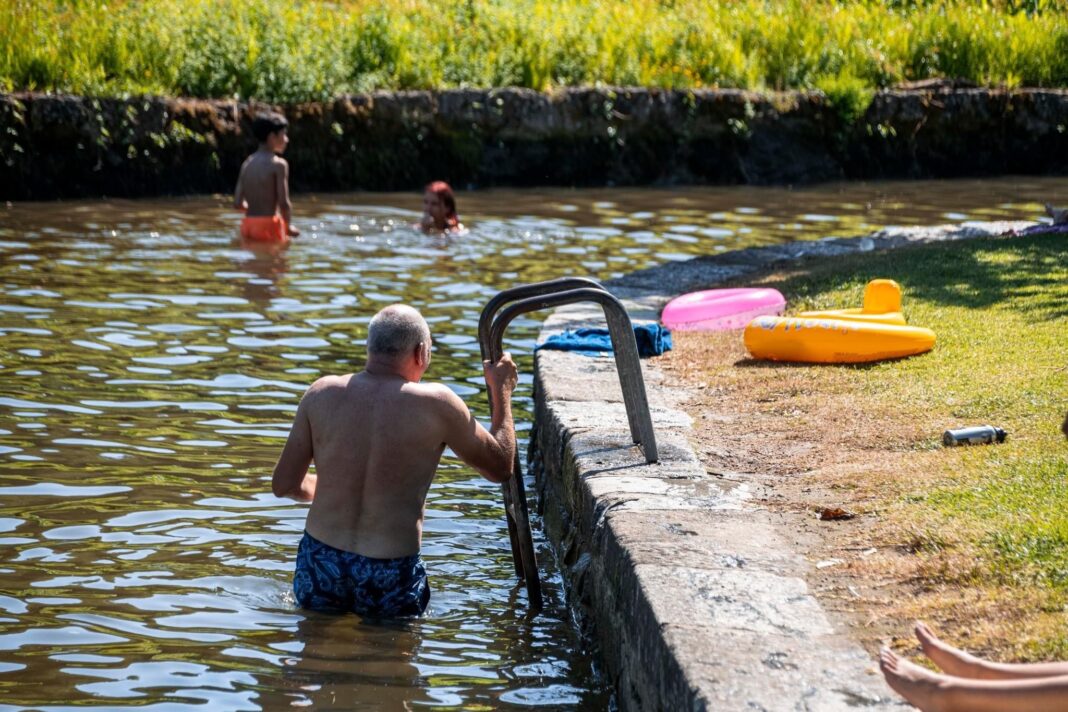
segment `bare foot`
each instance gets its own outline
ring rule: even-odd
[[[947,674],[956,678],[990,681],[1061,677],[1068,676],[1068,662],[1028,663],[1024,664],[998,663],[985,660],[954,647],[938,639],[926,624],[917,621],[915,628],[915,633],[926,655]]]
[[[924,622],[917,622],[914,627],[915,634],[921,644],[923,651],[927,657],[946,673],[953,676],[969,678],[985,678],[983,662],[968,653],[942,642]]]
[[[880,652],[880,668],[889,686],[914,706],[925,712],[941,712],[944,708],[939,676],[920,667],[898,656],[886,646]]]

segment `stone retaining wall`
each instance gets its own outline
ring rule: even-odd
[[[570,603],[601,656],[621,710],[885,710],[908,707],[884,685],[874,660],[850,638],[847,626],[825,610],[808,589],[806,552],[796,550],[774,513],[749,500],[761,484],[760,473],[732,473],[728,481],[706,472],[690,445],[692,419],[675,405],[686,397],[666,385],[654,359],[642,363],[661,460],[650,466],[632,442],[613,360],[555,351],[536,352],[535,415],[529,457],[536,480],[545,528],[563,571]],[[891,229],[862,238],[801,242],[714,255],[637,272],[608,286],[623,300],[634,320],[654,320],[669,297],[760,272],[782,263],[938,241],[999,235],[1024,223],[982,223],[951,227]],[[540,340],[565,328],[603,323],[599,309],[583,304],[559,308],[545,323]]]
[[[458,186],[793,183],[849,178],[918,177],[1068,172],[1068,91],[963,89],[937,83],[926,88],[878,93],[865,114],[852,122],[818,93],[754,93],[734,90],[570,89],[548,94],[520,89],[377,93],[344,97],[332,102],[278,107],[292,122],[289,158],[293,190],[415,190],[431,179],[445,179]],[[231,191],[241,162],[254,147],[248,116],[259,107],[238,102],[158,98],[102,99],[56,95],[0,94],[0,199],[17,200],[219,192]]]

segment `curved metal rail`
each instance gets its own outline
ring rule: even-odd
[[[608,325],[633,442],[641,445],[648,464],[658,461],[658,453],[632,324],[626,310],[620,301],[604,289],[580,288],[532,297],[515,302],[502,310],[491,325],[489,359],[494,360],[500,357],[504,330],[513,319],[522,314],[568,303],[591,301],[601,304]]]
[[[623,305],[597,282],[589,278],[572,277],[525,285],[502,291],[487,303],[480,316],[478,328],[478,337],[483,360],[497,361],[503,353],[503,334],[510,322],[521,314],[562,304],[593,300],[601,305],[608,323],[633,441],[642,445],[647,462],[656,462],[657,450],[632,325]],[[528,509],[518,448],[513,463],[512,475],[502,488],[514,565],[517,576],[525,581],[532,610],[540,610],[542,606],[541,586],[529,523]],[[510,302],[515,302],[503,309],[498,318],[497,312]]]
[[[591,288],[604,290],[603,286],[593,279],[581,277],[565,277],[557,279],[518,286],[501,291],[488,302],[481,313],[478,326],[478,339],[483,359],[487,358],[487,348],[489,344],[490,328],[494,317],[500,308],[507,303],[534,296],[580,288]]]

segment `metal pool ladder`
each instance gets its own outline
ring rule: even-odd
[[[480,316],[478,328],[478,339],[483,360],[497,361],[503,353],[503,334],[510,322],[521,314],[570,303],[593,301],[601,305],[609,330],[633,443],[641,445],[647,463],[655,463],[659,458],[632,323],[622,303],[595,280],[577,277],[566,277],[553,280],[523,285],[501,291],[487,303]],[[543,604],[536,557],[532,540],[522,468],[517,447],[510,479],[501,485],[515,570],[518,577],[525,582],[531,609],[539,612]]]

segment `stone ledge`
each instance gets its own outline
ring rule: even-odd
[[[530,440],[531,469],[536,473],[546,531],[561,561],[570,600],[591,639],[597,643],[621,710],[823,710],[888,709],[903,706],[884,684],[873,661],[809,592],[805,579],[807,562],[779,532],[773,515],[750,501],[752,476],[735,472],[729,481],[707,473],[689,444],[692,420],[673,406],[679,397],[667,388],[654,360],[642,363],[661,460],[649,465],[631,440],[613,360],[553,351],[536,352],[534,428]],[[931,228],[887,229],[863,238],[824,240],[744,250],[640,271],[609,284],[636,318],[653,319],[670,296],[805,258],[832,256],[932,242],[1001,235],[1027,223],[971,223]],[[540,339],[566,328],[604,323],[599,307],[572,304],[553,313],[545,323]]]

